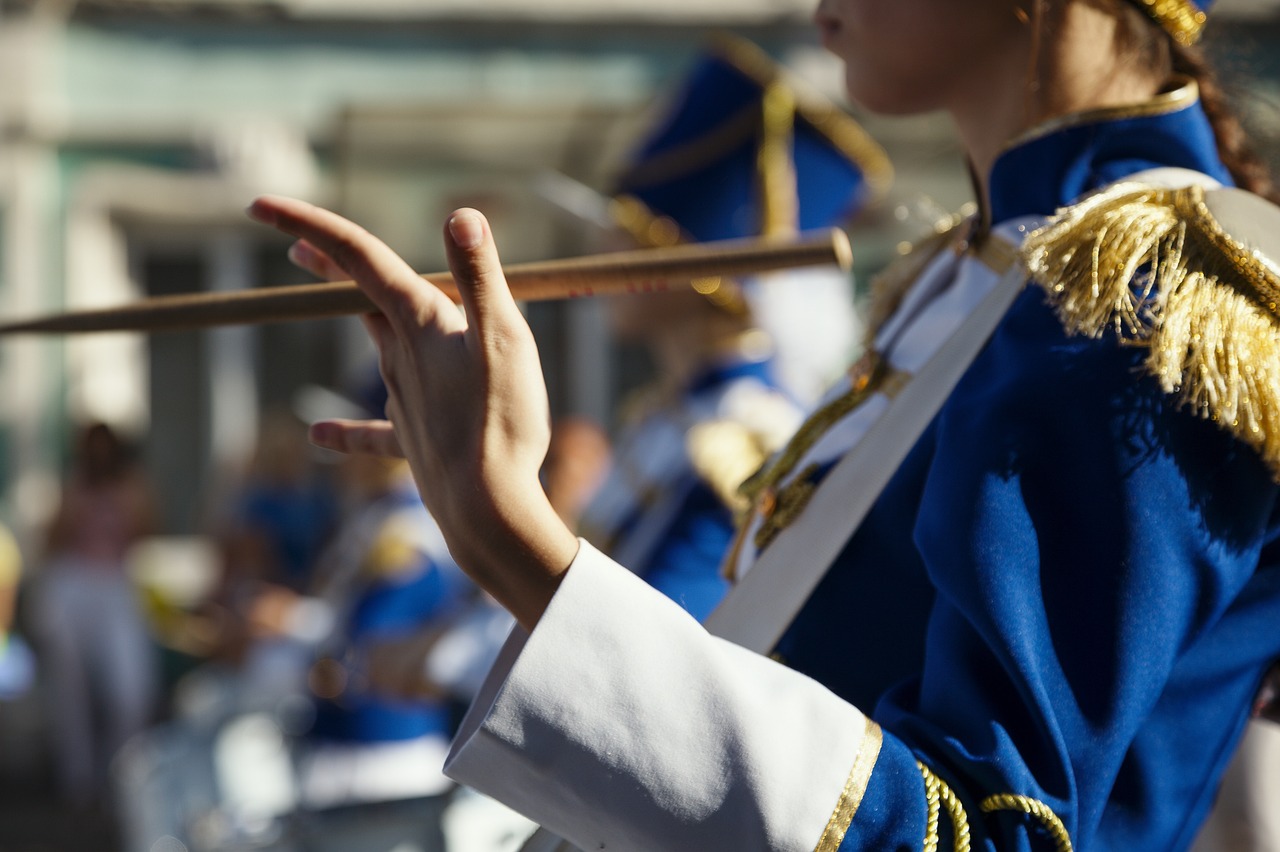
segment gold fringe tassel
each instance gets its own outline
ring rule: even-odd
[[[1280,475],[1280,275],[1259,256],[1224,233],[1205,204],[1203,188],[1161,189],[1133,183],[1122,183],[1062,211],[1047,226],[1031,234],[1024,245],[1024,259],[1032,280],[1046,289],[1067,332],[1097,337],[1110,328],[1125,342],[1148,349],[1146,367],[1165,390],[1202,417],[1214,421],[1259,452],[1277,481]]]

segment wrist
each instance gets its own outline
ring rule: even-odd
[[[556,591],[562,578],[577,554],[579,543],[538,487],[518,492],[518,499],[506,502],[497,497],[467,516],[460,541],[449,541],[451,551],[461,567],[527,629],[532,630]]]

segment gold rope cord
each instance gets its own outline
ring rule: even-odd
[[[1046,805],[1041,801],[1024,796],[1009,794],[999,794],[988,797],[980,804],[980,808],[985,815],[1001,811],[1019,811],[1034,817],[1050,832],[1058,852],[1072,852],[1073,848],[1070,837],[1060,818]]]
[[[749,507],[761,511],[763,521],[753,540],[758,551],[763,549],[802,511],[816,487],[804,473],[780,493],[777,485],[791,473],[811,447],[836,423],[863,403],[878,390],[892,396],[905,377],[891,368],[871,346],[877,331],[898,306],[907,291],[925,267],[944,250],[965,244],[964,238],[973,225],[971,217],[956,215],[939,222],[924,240],[916,245],[903,247],[897,260],[873,279],[865,354],[849,370],[850,390],[819,408],[807,418],[780,453],[741,485],[738,492]],[[747,511],[738,520],[738,531],[723,564],[723,574],[732,581],[744,545],[751,515]],[[781,505],[784,518],[774,518],[774,512]]]
[[[800,427],[779,456],[770,464],[762,468],[741,486],[740,491],[753,504],[763,492],[776,486],[795,466],[803,456],[831,426],[860,405],[888,379],[892,370],[882,356],[872,348],[875,333],[892,314],[925,267],[942,251],[957,241],[969,222],[961,217],[953,217],[937,225],[932,233],[922,243],[907,248],[897,260],[871,282],[872,294],[865,354],[848,369],[852,384],[847,392],[818,408]]]
[[[924,779],[926,795],[927,809],[926,832],[923,847],[923,852],[937,852],[940,840],[939,828],[940,824],[940,781],[936,778],[926,774]],[[925,771],[921,763],[921,771]]]
[[[954,852],[970,852],[971,836],[966,810],[952,789],[922,762],[916,762],[925,782],[927,812],[926,833],[923,845],[924,852],[937,852],[940,842],[941,814],[945,811],[952,825]],[[1008,793],[991,795],[979,804],[982,813],[988,815],[1003,811],[1016,811],[1032,816],[1044,826],[1051,836],[1057,852],[1074,852],[1069,834],[1061,820],[1046,804],[1034,798]]]
[[[970,830],[966,811],[953,790],[922,762],[916,763],[924,779],[928,812],[928,819],[926,835],[924,843],[924,852],[937,852],[940,839],[940,812],[945,809],[952,825],[954,852],[969,852],[971,843],[970,838]]]
[[[889,371],[885,362],[875,352],[868,352],[851,370],[852,380],[850,389],[817,409],[801,426],[771,463],[764,464],[737,489],[748,509],[737,521],[737,532],[722,566],[722,572],[727,579],[733,580],[741,552],[746,540],[753,509],[763,515],[762,525],[754,537],[755,547],[760,550],[785,528],[781,518],[775,518],[774,513],[781,504],[787,525],[803,510],[816,487],[803,475],[780,493],[777,486],[794,468],[809,449],[839,420],[859,406],[877,390]],[[804,473],[809,476],[816,474],[816,467],[809,467]]]

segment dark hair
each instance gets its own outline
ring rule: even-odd
[[[1220,156],[1238,186],[1280,204],[1280,195],[1267,165],[1254,149],[1225,89],[1204,53],[1201,49],[1171,42],[1173,72],[1197,80],[1202,106],[1213,128]]]
[[[128,472],[133,461],[132,449],[107,423],[95,422],[83,427],[77,439],[75,465],[79,475],[91,484],[98,485],[117,481]]]
[[[1226,91],[1202,49],[1178,43],[1161,28],[1153,23],[1150,17],[1134,3],[1112,0],[1112,6],[1120,22],[1121,44],[1133,61],[1143,63],[1146,67],[1164,68],[1172,75],[1181,75],[1195,80],[1199,88],[1201,105],[1213,128],[1219,156],[1238,186],[1280,204],[1280,196],[1267,165],[1249,143],[1247,134]]]

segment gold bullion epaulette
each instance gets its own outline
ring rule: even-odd
[[[726,415],[698,423],[687,431],[685,440],[688,457],[695,472],[736,515],[749,509],[749,500],[740,491],[744,482],[761,467],[770,456],[784,445],[795,430],[799,415],[791,403],[774,391],[761,389],[759,393],[740,396]]]
[[[728,419],[720,419],[696,424],[686,435],[686,447],[690,461],[699,478],[710,487],[720,500],[737,514],[747,509],[747,501],[739,492],[740,485],[761,467],[774,448],[766,447],[759,435],[740,422]]]
[[[1146,349],[1145,368],[1179,404],[1216,423],[1259,452],[1275,478],[1280,481],[1280,235],[1280,208],[1255,195],[1233,188],[1163,188],[1123,181],[1058,212],[1047,225],[1028,236],[1022,254],[1031,279],[1045,290],[1067,332],[1097,337],[1110,330],[1124,343]]]

